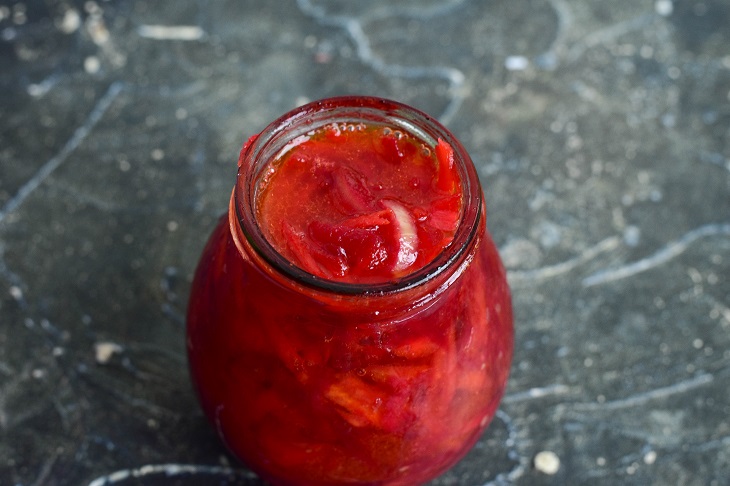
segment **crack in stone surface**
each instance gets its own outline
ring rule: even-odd
[[[328,14],[325,9],[316,6],[309,0],[297,0],[299,8],[307,14],[312,16],[325,25],[331,25],[341,28],[346,31],[355,45],[358,57],[362,62],[383,75],[410,79],[427,78],[445,79],[448,83],[451,100],[445,109],[438,118],[442,123],[447,124],[451,121],[458,111],[463,99],[462,88],[464,84],[464,74],[456,68],[445,66],[407,66],[387,63],[372,52],[368,35],[363,26],[363,22],[354,17]],[[426,18],[445,12],[444,8],[432,8],[422,12]],[[397,9],[396,13],[389,9],[389,16],[395,14],[410,14],[415,9]],[[384,14],[371,14],[373,19],[382,18]]]
[[[184,476],[193,475],[210,477],[211,480],[216,480],[223,481],[227,480],[232,481],[239,479],[249,480],[255,478],[250,472],[234,469],[230,467],[215,466],[192,464],[150,464],[138,468],[128,469],[121,469],[112,473],[96,478],[90,482],[88,486],[110,486],[131,479],[136,479],[154,476],[163,476],[167,478],[172,478],[178,476]]]
[[[106,112],[123,89],[124,85],[120,83],[112,83],[105,94],[98,101],[82,125],[75,130],[72,136],[64,145],[59,152],[45,163],[41,167],[18,191],[0,210],[0,225],[8,215],[14,211],[59,167],[64,163],[71,153],[86,139],[93,128],[103,117]]]
[[[714,236],[730,236],[730,224],[709,224],[688,232],[675,241],[671,242],[651,255],[647,257],[617,268],[612,268],[600,271],[585,278],[582,283],[585,288],[603,284],[630,277],[645,272],[663,264],[677,257],[683,253],[696,241],[702,238]]]
[[[704,387],[714,382],[714,376],[711,374],[701,374],[697,376],[686,380],[679,381],[665,387],[646,391],[627,397],[601,403],[577,403],[569,406],[571,408],[580,411],[593,411],[597,410],[606,411],[611,411],[639,406],[655,400],[663,400],[678,394],[683,394],[698,388]]]

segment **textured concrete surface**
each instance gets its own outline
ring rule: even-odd
[[[221,446],[199,412],[186,372],[183,317],[192,271],[213,222],[226,208],[241,142],[280,114],[305,101],[345,93],[375,94],[409,103],[439,117],[464,142],[478,166],[488,201],[490,229],[507,265],[514,294],[517,344],[511,382],[498,416],[472,453],[434,485],[532,484],[726,485],[730,472],[730,34],[730,4],[724,0],[621,0],[283,1],[0,1],[0,485],[258,484]]]

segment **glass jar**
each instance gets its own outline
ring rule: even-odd
[[[279,118],[244,146],[227,216],[222,218],[205,247],[194,278],[187,316],[187,344],[191,375],[203,409],[229,450],[265,480],[276,485],[412,485],[426,482],[450,468],[472,447],[495,414],[506,385],[512,356],[513,336],[510,294],[500,257],[486,229],[486,212],[479,180],[468,154],[448,130],[425,114],[401,104],[377,98],[345,97],[312,102]],[[412,134],[431,148],[441,139],[451,145],[463,190],[461,218],[451,243],[429,264],[394,281],[366,284],[336,282],[312,275],[286,260],[265,237],[257,222],[256,194],[262,174],[276,154],[303,134],[330,123],[375,123]]]

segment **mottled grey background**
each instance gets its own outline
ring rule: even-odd
[[[723,485],[730,476],[730,65],[730,4],[725,0],[596,0],[288,1],[0,0],[0,485],[259,484],[225,452],[197,408],[186,371],[183,319],[192,272],[207,235],[227,205],[241,141],[282,113],[306,101],[332,95],[357,93],[396,98],[437,116],[465,143],[480,171],[488,200],[489,225],[509,270],[516,314],[516,350],[511,382],[499,414],[471,455],[434,485],[533,484]],[[556,474],[536,458],[541,451],[560,463]]]

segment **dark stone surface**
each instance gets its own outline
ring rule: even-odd
[[[301,102],[336,94],[359,93],[395,98],[439,116],[466,145],[480,171],[488,200],[490,229],[508,266],[516,313],[516,350],[512,378],[498,417],[468,458],[433,484],[646,484],[721,485],[730,477],[730,31],[730,7],[725,0],[663,0],[369,1],[107,1],[51,0],[28,2],[0,1],[0,485],[259,484],[225,452],[199,411],[186,372],[183,317],[191,275],[208,232],[225,208],[234,180],[236,156],[243,139]],[[533,464],[540,451],[553,451],[561,465],[553,476]]]

